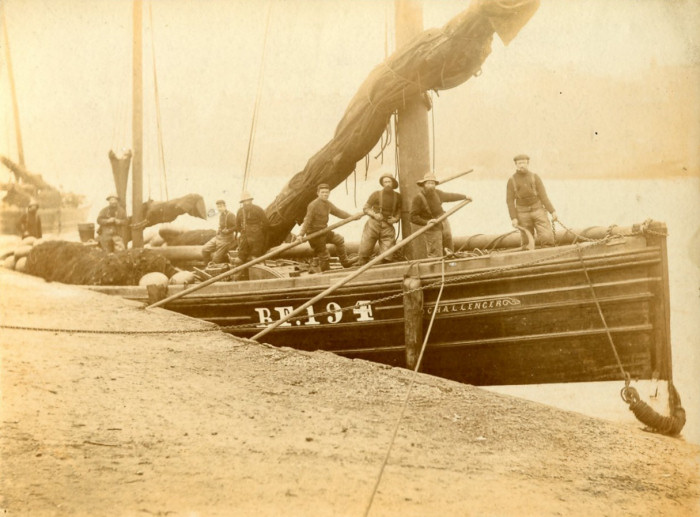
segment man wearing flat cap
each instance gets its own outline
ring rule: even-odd
[[[428,173],[421,179],[416,182],[420,188],[418,193],[412,200],[410,215],[412,226],[414,232],[427,225],[434,223],[436,219],[445,213],[441,203],[469,199],[464,194],[444,192],[435,188],[439,183],[433,173]],[[451,229],[447,219],[435,225],[423,234],[427,255],[430,258],[443,256],[446,247],[452,253],[453,245]]]
[[[400,220],[401,206],[401,195],[394,189],[398,188],[398,182],[390,173],[380,175],[379,182],[383,189],[372,192],[363,208],[363,213],[370,216],[364,227],[359,248],[358,266],[366,264],[374,250],[375,246],[379,241],[379,254],[383,253],[394,245],[396,241],[396,231],[394,225]],[[385,257],[384,262],[390,262],[392,257]]]
[[[551,213],[553,222],[558,219],[556,211],[548,197],[543,183],[540,177],[529,170],[529,156],[522,154],[514,156],[516,171],[509,179],[507,183],[507,205],[512,225],[516,228],[521,227],[527,229],[535,238],[536,243],[543,247],[549,247],[554,245],[554,234],[547,213]],[[527,236],[521,230],[521,240],[524,247],[527,242]]]
[[[220,199],[216,201],[216,206],[219,213],[219,224],[217,234],[202,247],[202,252],[205,262],[219,264],[229,262],[228,255],[228,251],[234,247],[236,243],[235,235],[236,227],[236,217],[232,212],[228,211],[224,200]]]
[[[125,250],[125,244],[123,236],[128,221],[126,212],[124,208],[120,206],[119,199],[116,195],[112,194],[105,199],[109,202],[109,205],[100,211],[97,218],[98,227],[98,240],[102,249],[108,252],[117,252]]]
[[[350,218],[350,214],[338,208],[328,200],[330,193],[330,186],[324,183],[317,186],[317,198],[308,204],[306,215],[299,231],[297,241],[305,236],[327,228],[330,214],[341,219]],[[330,231],[308,241],[314,253],[311,272],[323,272],[329,269],[330,254],[327,248],[327,243],[335,244],[337,255],[343,267],[351,267],[352,261],[347,257],[344,238],[335,232]]]

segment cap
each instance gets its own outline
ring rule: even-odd
[[[107,196],[106,199],[108,201],[113,198],[119,201],[120,199],[117,195],[113,194],[111,194]]]
[[[392,188],[394,189],[398,188],[399,185],[397,180],[389,173],[383,173],[379,178],[379,184],[382,185],[382,180],[385,178],[390,178],[392,181]]]
[[[429,173],[431,172],[425,174],[423,178],[417,181],[416,183],[421,186],[427,181],[431,181],[435,182],[436,186],[439,182],[433,173]]]
[[[330,188],[329,184],[324,183],[317,185],[317,192],[322,189],[326,189],[330,190]]]
[[[524,154],[517,154],[513,159],[514,162],[516,162],[520,160],[530,160],[530,158],[528,155]]]
[[[37,201],[33,198],[31,198],[27,206],[29,207],[34,206],[39,207],[39,205]]]
[[[249,192],[244,190],[241,194],[240,201],[241,203],[247,200],[252,200],[253,198],[253,197]]]
[[[217,205],[222,204],[226,204],[225,200],[221,199],[218,199],[215,204]]]

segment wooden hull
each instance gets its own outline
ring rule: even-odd
[[[634,379],[671,379],[671,358],[665,238],[656,234],[637,234],[603,244],[577,246],[573,245],[452,260],[445,263],[445,284],[420,371],[475,385],[527,384],[600,381],[624,379],[623,370]],[[364,359],[396,366],[405,366],[403,280],[409,269],[407,262],[376,267],[308,309],[306,317],[289,322],[266,335],[265,342],[311,351],[324,350],[352,358]],[[219,325],[237,336],[250,337],[339,280],[345,274],[341,271],[322,275],[215,284],[170,303],[166,308]],[[441,276],[441,262],[425,260],[413,265],[424,287],[423,328],[427,329],[437,298]],[[146,301],[144,289],[99,287],[100,291]],[[611,337],[620,360],[619,365],[607,335]],[[585,271],[593,284],[594,296]]]

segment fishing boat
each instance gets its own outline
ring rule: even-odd
[[[85,203],[84,196],[70,192],[66,192],[46,182],[41,174],[34,173],[28,170],[25,165],[23,144],[19,118],[19,112],[10,51],[9,39],[4,7],[0,7],[0,16],[2,20],[3,43],[7,73],[12,101],[13,119],[15,128],[18,163],[6,156],[0,156],[0,163],[12,173],[12,181],[0,184],[0,234],[16,234],[19,221],[31,200],[38,202],[39,206],[38,214],[41,219],[43,232],[60,234],[67,229],[73,229],[86,220],[90,208]]]
[[[289,182],[266,211],[270,221],[270,253],[193,286],[169,285],[166,290],[140,286],[89,286],[93,290],[157,306],[212,323],[237,336],[308,351],[323,350],[354,359],[363,359],[400,367],[417,368],[422,372],[476,385],[506,385],[624,380],[623,399],[647,412],[630,386],[632,380],[647,379],[669,384],[672,425],[665,421],[656,426],[678,430],[680,402],[672,386],[669,287],[665,224],[646,220],[627,227],[611,226],[582,230],[562,228],[553,247],[537,248],[531,235],[524,246],[517,231],[506,235],[467,235],[454,223],[455,250],[438,259],[420,257],[420,246],[412,246],[421,232],[409,233],[408,212],[403,214],[404,237],[391,251],[405,251],[406,260],[382,264],[382,253],[363,266],[311,275],[303,260],[309,251],[286,241],[295,224],[301,220],[319,182],[339,186],[380,139],[392,117],[398,112],[400,139],[404,144],[397,177],[406,208],[416,191],[415,181],[430,168],[425,154],[412,154],[428,133],[419,129],[430,105],[425,91],[452,88],[477,75],[488,54],[494,33],[508,44],[538,8],[537,0],[505,0],[501,2],[476,1],[440,30],[429,30],[405,37],[404,45],[371,72],[348,107],[332,139]],[[199,247],[160,250],[172,260],[197,257]],[[232,281],[236,272],[248,268],[248,280]],[[448,210],[438,223],[464,206],[466,201]]]

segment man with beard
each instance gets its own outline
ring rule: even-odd
[[[379,242],[379,254],[383,253],[394,245],[396,241],[396,231],[394,225],[400,220],[401,204],[400,194],[395,189],[399,187],[396,180],[391,174],[385,173],[378,179],[382,189],[372,193],[364,206],[363,211],[369,218],[364,227],[359,248],[359,258],[357,262],[358,267],[368,262],[377,242]],[[383,261],[390,262],[392,257],[386,257]]]
[[[469,198],[462,194],[444,192],[435,188],[439,183],[434,174],[428,172],[422,179],[415,182],[421,187],[419,192],[412,201],[410,214],[414,232],[424,226],[434,223],[436,219],[445,213],[442,207],[443,202],[461,201]],[[430,258],[443,256],[443,252],[452,253],[453,245],[451,229],[446,218],[442,223],[433,226],[423,234],[427,255]]]

